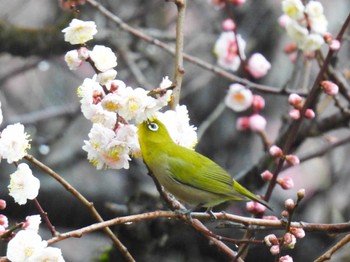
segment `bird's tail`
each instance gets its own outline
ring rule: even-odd
[[[272,211],[274,211],[273,210],[266,201],[258,197],[254,194],[250,192],[250,191],[239,184],[238,182],[234,181],[234,182],[233,186],[236,191],[242,195],[246,196],[247,198],[257,202],[265,206]]]

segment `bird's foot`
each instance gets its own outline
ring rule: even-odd
[[[182,215],[185,215],[188,220],[192,220],[192,218],[191,214],[192,210],[190,209],[178,209],[174,211],[176,212],[175,213]]]
[[[213,220],[217,220],[217,218],[215,214],[213,212],[211,207],[209,207],[208,209],[207,207],[206,213],[208,213],[210,215],[211,219],[211,220],[215,221]]]

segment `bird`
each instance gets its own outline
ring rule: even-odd
[[[253,200],[263,205],[272,210],[268,203],[251,192],[236,181],[220,166],[205,156],[193,150],[179,145],[173,141],[166,127],[161,121],[156,118],[150,118],[138,125],[138,138],[144,163],[145,163],[148,169],[162,186],[179,200],[191,206],[207,208],[207,212],[212,216],[212,208],[224,202],[234,200]]]

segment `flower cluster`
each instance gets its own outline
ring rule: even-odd
[[[273,145],[269,148],[269,152],[272,157],[277,158],[283,158],[288,164],[292,166],[299,165],[300,161],[298,157],[295,155],[290,154],[286,155],[283,152],[281,148],[275,145]],[[276,181],[278,185],[280,185],[282,189],[287,190],[288,190],[294,187],[294,182],[292,178],[290,177],[278,177]],[[265,181],[269,181],[273,179],[273,174],[268,170],[266,170],[260,174],[261,178]]]
[[[86,78],[78,88],[77,93],[80,100],[82,113],[93,125],[83,148],[88,154],[88,159],[97,169],[108,168],[116,169],[129,168],[130,155],[136,157],[141,156],[138,141],[136,125],[152,117],[158,117],[164,122],[171,135],[175,133],[173,140],[184,146],[193,147],[197,140],[195,129],[189,125],[189,121],[186,106],[179,107],[174,111],[169,111],[162,114],[157,112],[170,102],[172,92],[169,88],[173,83],[165,76],[157,88],[150,92],[142,88],[133,88],[127,85],[121,80],[116,79],[117,71],[113,68],[117,67],[117,57],[110,48],[100,45],[96,45],[90,50],[84,46],[68,52],[65,57],[68,67],[72,70],[77,69],[83,61],[89,62],[97,73],[91,78]],[[73,19],[69,26],[63,30],[65,34],[65,40],[71,43],[85,44],[86,41],[90,40],[97,31],[96,26],[88,22]],[[184,137],[183,133],[190,133]],[[165,121],[169,118],[173,121]]]
[[[228,92],[225,98],[225,102],[226,106],[236,112],[241,112],[246,110],[252,107],[253,113],[251,116],[247,116],[239,117],[236,124],[238,130],[251,130],[257,132],[263,132],[266,126],[266,122],[265,118],[258,112],[265,107],[265,102],[264,98],[258,95],[253,95],[251,91],[244,86],[237,83],[235,83],[230,85]]]
[[[304,104],[304,99],[297,94],[293,93],[289,95],[288,101],[291,106],[294,108],[289,111],[289,115],[293,120],[297,120],[300,119],[301,115],[301,111]],[[315,118],[316,115],[313,109],[307,108],[304,114],[304,115],[306,118],[311,119]]]
[[[38,233],[39,226],[41,222],[40,215],[34,215],[26,218],[26,220],[23,224],[22,229],[9,241],[6,255],[9,260],[13,262],[19,262],[26,261],[30,262],[39,261],[50,261],[63,262],[65,261],[59,248],[51,247],[47,247],[47,242],[42,240],[41,236]]]
[[[290,227],[288,231],[283,236],[280,240],[275,234],[270,234],[264,237],[264,241],[266,245],[270,247],[271,254],[276,255],[280,254],[281,248],[294,249],[297,239],[304,238],[305,236],[305,232],[302,228]],[[298,199],[296,205],[292,199],[287,199],[285,202],[285,210],[282,211],[282,216],[287,217],[285,218],[291,219],[291,217],[296,208],[298,203],[302,200],[305,194],[305,190],[301,188],[298,192]],[[281,257],[279,261],[294,261],[289,255]]]
[[[217,57],[217,61],[218,65],[227,70],[237,71],[241,63],[241,59],[245,59],[244,51],[246,44],[245,40],[238,34],[236,34],[232,31],[226,31],[221,33],[214,46],[214,53]]]
[[[282,0],[282,9],[285,15],[279,20],[281,25],[285,27],[288,34],[295,42],[299,48],[305,51],[303,52],[309,53],[318,50],[325,43],[324,36],[327,32],[328,22],[323,12],[323,7],[321,3],[317,1],[310,1],[304,6],[301,0]]]

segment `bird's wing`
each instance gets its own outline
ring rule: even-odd
[[[177,155],[170,154],[168,157],[168,164],[169,172],[173,179],[183,184],[202,190],[217,194],[226,195],[236,195],[233,189],[233,184],[234,182],[231,176],[223,169],[211,160],[196,152],[191,150],[185,150],[184,152],[177,150]]]

